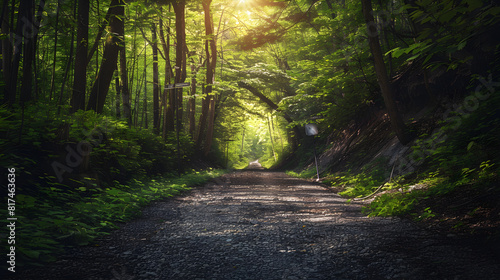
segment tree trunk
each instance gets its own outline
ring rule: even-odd
[[[201,150],[201,145],[203,141],[204,136],[208,117],[210,100],[208,98],[205,93],[206,93],[206,88],[204,82],[202,85],[202,96],[204,96],[202,100],[201,108],[201,112],[199,120],[198,128],[198,132],[195,141],[196,150],[197,149]]]
[[[143,104],[143,108],[141,116],[141,125],[146,129],[148,129],[147,110],[147,60],[146,62],[147,54],[147,45],[145,41],[144,54],[144,74],[143,72],[144,78],[144,91]]]
[[[120,71],[121,89],[122,97],[121,95],[123,106],[123,116],[126,120],[130,128],[132,124],[131,114],[130,95],[128,80],[128,73],[126,63],[126,56],[125,43],[123,40],[123,45],[120,50]]]
[[[156,26],[154,22],[151,27],[152,37],[152,46],[151,44],[152,49],[153,59],[153,130],[155,134],[159,134],[160,125],[159,114],[159,89],[158,82],[159,84],[158,63],[158,51]]]
[[[196,127],[195,123],[196,103],[196,88],[197,84],[196,75],[196,66],[193,60],[191,67],[192,76],[191,77],[190,97],[188,103],[188,110],[189,132],[190,135],[193,140],[195,136]]]
[[[166,86],[171,83],[171,79],[173,75],[172,69],[170,61],[170,26],[171,20],[169,19],[167,40],[165,40],[164,30],[163,25],[163,21],[160,16],[159,22],[159,26],[160,38],[163,51],[165,55],[165,78],[163,92],[163,103],[164,107],[163,118],[163,128],[162,137],[165,139],[168,131],[174,131],[174,118],[172,105],[169,101],[169,96],[172,92]],[[162,14],[162,9],[160,6],[160,14]],[[170,5],[169,10],[170,12]]]
[[[116,95],[115,104],[116,117],[119,118],[121,117],[120,102],[121,89],[120,82],[118,77],[116,77],[115,80]]]
[[[16,100],[18,81],[19,66],[21,59],[21,52],[23,45],[23,37],[26,45],[26,38],[29,38],[31,30],[28,30],[30,25],[22,22],[24,21],[29,20],[29,10],[30,10],[32,1],[30,0],[28,1],[21,1],[19,5],[18,11],[18,15],[15,33],[12,36],[11,41],[13,45],[12,49],[13,59],[11,64],[9,73],[10,77],[6,84],[6,90],[5,92],[6,100],[9,105],[13,105]],[[13,18],[11,22],[13,22]],[[11,7],[13,9],[15,8]]]
[[[367,24],[369,45],[374,59],[374,65],[378,81],[386,108],[391,122],[391,125],[399,140],[403,145],[408,143],[412,138],[408,132],[402,118],[399,114],[387,73],[379,41],[378,31],[374,20],[371,0],[362,0],[362,9],[365,20]]]
[[[112,9],[109,26],[110,31],[105,44],[101,65],[97,78],[95,81],[90,94],[88,103],[87,110],[93,110],[100,114],[103,110],[109,88],[113,75],[113,73],[117,66],[118,54],[121,43],[122,44],[124,33],[123,35],[124,5],[123,0],[112,0],[109,9]]]
[[[66,91],[66,84],[69,71],[70,73],[71,64],[73,60],[74,46],[75,32],[73,31],[71,35],[70,51],[69,54],[65,70],[64,70],[59,97],[58,102],[58,109],[57,113],[60,114],[61,109],[63,101],[64,94]],[[75,19],[76,17],[77,7],[77,3],[75,1],[73,8],[73,15]]]
[[[56,17],[56,26],[54,32],[54,51],[52,63],[52,74],[50,78],[50,83],[49,100],[52,100],[52,96],[54,93],[55,87],[56,71],[57,51],[57,42],[59,30],[59,12],[61,4],[61,0],[57,0]]]
[[[33,73],[34,83],[33,87],[34,97],[35,102],[38,98],[40,92],[40,88],[38,84],[39,76],[39,72],[37,67],[40,55],[39,56],[40,53],[38,47],[38,31],[39,31],[45,5],[45,1],[39,1],[37,7],[38,5],[37,11],[35,17],[35,31],[33,41],[34,46],[33,51]]]
[[[206,60],[207,69],[206,72],[206,79],[205,98],[202,106],[202,117],[208,120],[204,149],[204,154],[207,155],[210,151],[212,143],[215,112],[215,98],[211,95],[214,81],[214,77],[217,58],[216,41],[212,16],[210,9],[210,7],[212,0],[203,0],[202,2],[205,18],[205,28],[207,39],[205,42]],[[198,137],[197,142],[201,144],[204,122],[200,117],[200,134]],[[203,115],[207,111],[207,116]]]
[[[269,133],[271,142],[273,155],[274,159],[274,162],[278,161],[277,160],[275,151],[273,135],[273,132],[271,128],[271,124],[270,121],[269,116],[267,117],[268,127]]]
[[[85,107],[86,76],[87,55],[88,47],[89,7],[89,0],[78,0],[78,20],[77,43],[75,59],[74,72],[73,94],[71,102],[71,113],[81,109],[82,111]]]
[[[99,44],[101,40],[102,35],[106,26],[106,23],[110,23],[110,20],[113,14],[114,10],[110,8],[115,6],[118,1],[114,0],[111,1],[110,7],[106,13],[104,21],[99,25],[99,29],[96,36],[94,43],[92,47],[89,51],[88,56],[87,65],[89,64],[95,52],[98,51]],[[97,10],[99,13],[99,1],[95,1],[97,2]]]
[[[9,35],[7,37],[1,40],[2,52],[2,70],[4,82],[4,86],[3,87],[5,96],[3,98],[3,102],[8,102],[10,98],[8,88],[11,75],[12,46],[9,39]],[[11,30],[9,26],[9,6],[5,0],[3,7],[2,20],[0,23],[1,25],[1,33],[6,34],[10,34]]]
[[[207,131],[206,142],[204,148],[204,153],[206,157],[209,153],[211,148],[213,137],[214,124],[215,116],[215,111],[216,103],[215,105],[215,100],[213,97],[210,99],[210,103],[208,119]]]
[[[174,4],[174,8],[176,20],[176,54],[175,77],[175,83],[180,83],[185,81],[186,75],[186,58],[185,27],[185,1],[180,1]],[[182,128],[183,92],[183,88],[174,88],[175,96],[175,106],[176,128],[178,134]]]

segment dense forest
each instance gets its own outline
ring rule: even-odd
[[[250,161],[259,160],[263,167],[287,169],[289,174],[306,178],[316,178],[312,145],[314,140],[321,163],[319,175],[324,183],[353,199],[362,198],[377,190],[403,189],[424,183],[429,192],[389,192],[377,198],[366,210],[371,215],[413,214],[419,220],[436,216],[428,197],[454,194],[457,188],[466,187],[468,193],[497,210],[484,212],[498,220],[498,187],[500,122],[500,37],[500,6],[493,0],[360,0],[184,0],[128,1],[4,0],[1,5],[0,138],[0,163],[3,167],[1,219],[16,218],[15,253],[18,265],[50,261],[67,246],[84,245],[116,228],[116,224],[135,216],[140,208],[152,201],[171,196],[230,170],[245,168]],[[394,155],[368,160],[363,157],[372,155],[373,147],[394,136],[402,150],[395,161]],[[9,227],[2,227],[2,248],[10,250]],[[319,134],[311,137],[304,132],[304,124],[317,124]],[[478,213],[490,206],[472,204]],[[484,202],[482,196],[497,198]]]

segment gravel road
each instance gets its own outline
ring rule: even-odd
[[[409,221],[397,218],[369,218],[361,214],[361,202],[350,203],[322,186],[305,180],[289,177],[283,173],[258,170],[246,170],[228,174],[207,185],[195,189],[185,196],[154,203],[145,209],[141,217],[126,224],[95,246],[86,247],[73,251],[52,266],[19,273],[17,279],[232,279],[414,279],[496,279],[500,273],[499,261],[492,252],[462,240],[455,236],[445,236],[423,230]]]

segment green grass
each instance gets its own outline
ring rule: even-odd
[[[112,187],[81,187],[72,191],[64,190],[57,185],[41,187],[40,194],[36,197],[22,194],[16,195],[16,214],[18,225],[16,229],[16,259],[18,264],[40,264],[44,262],[51,261],[68,246],[88,245],[97,237],[109,234],[109,231],[117,227],[116,223],[125,222],[137,216],[142,208],[153,201],[160,200],[177,195],[188,190],[193,186],[202,184],[208,180],[222,175],[225,171],[221,170],[193,171],[178,178],[133,179],[126,184],[121,184],[117,182]],[[6,209],[1,209],[3,217],[7,217]],[[7,235],[5,226],[0,234]]]
[[[411,192],[397,192],[384,194],[376,198],[369,206],[365,207],[363,211],[370,216],[392,216],[408,214],[419,220],[434,216],[430,206],[418,213],[414,211],[418,204],[423,201],[433,197],[443,197],[453,192],[459,191],[464,186],[471,186],[479,192],[485,191],[498,181],[498,169],[494,170],[492,165],[486,163],[489,168],[484,168],[486,164],[482,164],[483,168],[472,172],[465,168],[461,178],[452,178],[434,173],[420,175],[424,179],[418,180],[411,180],[412,184],[423,184],[427,186],[425,189]],[[399,185],[404,190],[408,189],[409,183]]]
[[[286,171],[285,173],[290,176],[299,178],[303,178],[307,179],[316,178],[317,174],[316,169],[314,168],[310,168],[304,170],[299,173],[298,173],[294,171]]]

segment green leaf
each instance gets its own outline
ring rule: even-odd
[[[473,141],[472,141],[468,144],[467,149],[467,151],[471,151],[469,150],[474,146],[475,142]]]
[[[115,189],[108,189],[110,190],[105,191],[109,194],[113,196],[117,196],[123,193],[121,190]]]
[[[393,57],[397,58],[403,54],[404,52],[405,54],[405,49],[402,49],[398,47],[396,48],[391,50],[386,53],[385,55],[389,55],[387,54],[392,53],[392,55]]]
[[[419,57],[421,54],[420,53],[415,55],[414,55],[407,59],[406,60],[406,61],[410,61],[415,59]]]
[[[457,46],[457,50],[461,50],[462,49],[466,46],[467,42],[466,40],[462,40]]]

